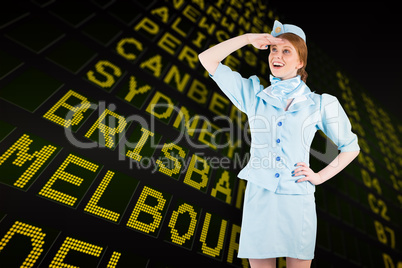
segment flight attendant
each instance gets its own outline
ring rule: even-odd
[[[306,37],[302,29],[296,26],[275,21],[271,34],[265,33],[250,33],[235,37],[220,43],[199,54],[199,60],[215,82],[234,105],[248,116],[248,122],[251,134],[250,160],[237,176],[247,181],[238,254],[238,258],[248,258],[252,268],[265,267],[276,267],[276,257],[286,257],[287,267],[310,267],[314,255],[317,225],[314,192],[316,186],[330,179],[346,167],[360,153],[357,137],[351,130],[351,125],[347,116],[336,97],[328,94],[317,94],[311,91],[306,84],[307,74],[305,70],[307,62],[307,52]],[[264,89],[256,75],[246,78],[221,63],[229,54],[249,44],[258,49],[270,49],[268,62],[271,73],[270,78],[271,85]],[[324,168],[316,172],[309,167],[310,147],[316,130],[321,130],[337,145],[340,152],[336,158]]]

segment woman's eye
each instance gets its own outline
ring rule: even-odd
[[[290,51],[286,49],[282,52],[285,54],[289,54],[290,52]]]

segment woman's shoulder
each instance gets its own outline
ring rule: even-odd
[[[326,93],[320,93],[312,92],[310,95],[311,98],[318,104],[326,104],[331,103],[335,101],[338,101],[337,97],[333,95]]]
[[[258,88],[259,91],[261,83],[259,77],[256,75],[252,75],[247,78],[248,77],[243,77],[238,71],[234,70],[230,67],[229,66],[222,63],[219,63],[214,75],[209,74],[209,75],[213,80],[218,81],[236,82],[237,81],[249,81],[252,83],[253,87]]]

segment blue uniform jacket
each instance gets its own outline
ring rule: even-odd
[[[302,177],[292,177],[291,173],[295,168],[295,163],[304,162],[309,165],[310,146],[316,131],[321,130],[335,143],[341,152],[354,151],[360,150],[357,140],[357,136],[351,131],[351,123],[336,97],[328,94],[321,94],[311,93],[295,98],[286,112],[280,100],[267,94],[256,75],[247,79],[242,77],[239,73],[220,63],[214,75],[210,75],[220,88],[236,107],[247,115],[251,134],[250,159],[246,166],[239,172],[238,177],[249,181],[278,194],[307,194],[315,192],[315,186],[307,181],[299,183],[294,182]]]

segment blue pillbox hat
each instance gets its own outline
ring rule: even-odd
[[[276,37],[284,33],[291,33],[295,34],[300,37],[306,42],[306,36],[302,29],[299,27],[294,25],[288,24],[283,24],[276,20],[275,20],[271,34],[272,36]]]

